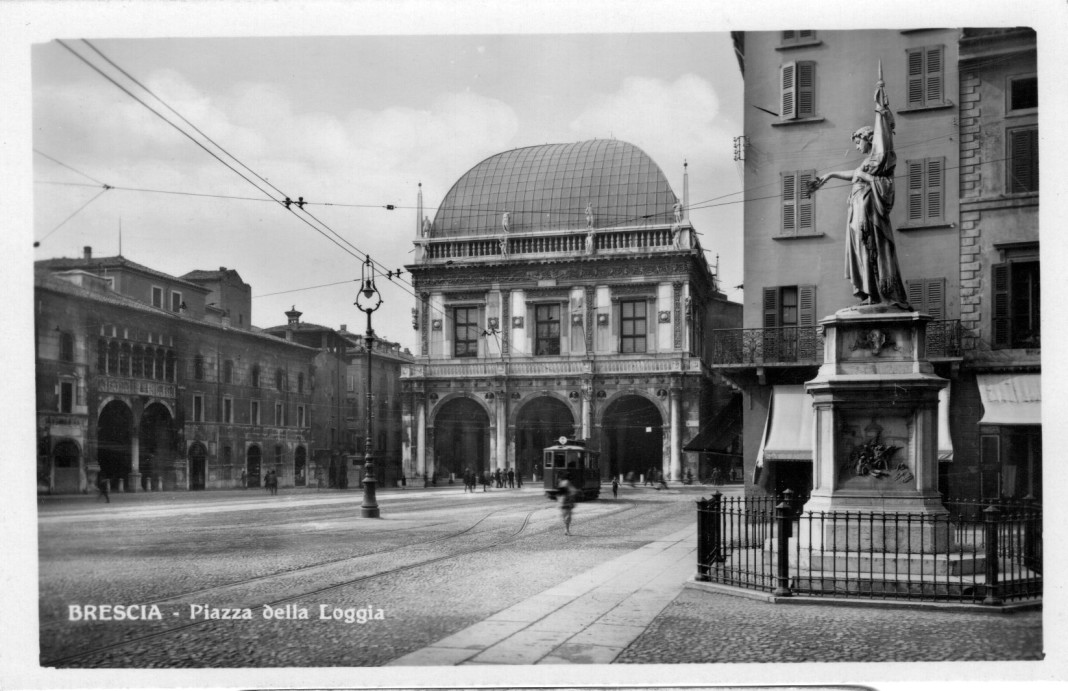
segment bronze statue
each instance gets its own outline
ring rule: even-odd
[[[864,126],[853,133],[852,140],[857,149],[868,156],[857,169],[827,173],[813,180],[809,187],[809,194],[813,193],[830,179],[842,179],[852,183],[847,210],[847,236],[845,248],[845,276],[852,284],[854,294],[865,304],[895,304],[905,309],[909,307],[899,269],[889,216],[894,203],[894,174],[896,159],[893,144],[894,119],[885,94],[880,62],[875,98],[875,127]]]

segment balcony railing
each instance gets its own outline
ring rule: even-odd
[[[712,365],[739,364],[761,365],[772,364],[821,364],[823,357],[823,338],[820,328],[814,326],[746,329],[722,329],[713,331]]]
[[[697,237],[690,235],[690,225],[683,225],[677,239],[670,226],[638,227],[614,229],[598,229],[592,237],[593,247],[588,247],[589,238],[585,229],[557,233],[517,234],[460,238],[432,239],[419,246],[423,262],[478,259],[500,259],[559,254],[576,255],[589,253],[600,254],[628,253],[637,250],[672,250],[698,248]]]
[[[820,365],[823,359],[823,336],[818,326],[805,327],[792,327],[713,330],[712,335],[712,365]],[[926,347],[928,359],[959,358],[962,354],[962,328],[959,320],[932,320],[926,324]]]
[[[592,358],[526,357],[519,359],[485,359],[462,361],[450,360],[434,361],[402,367],[402,378],[481,378],[501,376],[516,377],[532,376],[590,374],[604,375],[682,372],[696,372],[702,369],[701,359],[695,357],[675,355],[657,357],[643,354],[639,356],[606,355]]]

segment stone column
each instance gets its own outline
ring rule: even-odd
[[[506,392],[502,391],[498,391],[496,395],[496,432],[495,439],[497,466],[505,472],[508,466],[507,443],[507,437]]]
[[[426,427],[426,402],[425,398],[417,395],[416,402],[415,429],[416,445],[415,471],[422,477],[426,477],[426,444],[427,440]]]
[[[582,393],[582,438],[587,440],[591,439],[592,433],[592,426],[591,422],[592,408],[591,402],[592,396],[592,387],[588,386],[584,386]]]
[[[135,425],[131,440],[131,471],[129,475],[129,485],[126,491],[135,492],[141,490],[141,474],[139,470],[139,434]]]
[[[670,407],[670,469],[668,474],[669,478],[675,481],[681,480],[681,467],[680,412],[680,389],[672,388],[669,393]]]

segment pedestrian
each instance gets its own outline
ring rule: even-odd
[[[522,473],[517,471],[516,476],[516,484],[517,488],[522,488],[523,483],[522,480]]]
[[[561,515],[565,530],[565,535],[570,535],[570,527],[572,520],[574,506],[577,498],[578,490],[573,486],[569,480],[565,477],[560,482],[558,486],[557,495],[561,503]]]
[[[515,474],[514,470],[510,466],[507,473],[508,479],[508,484],[509,488],[515,488]]]
[[[618,479],[615,477],[613,477],[612,486],[612,491],[614,499],[618,497],[619,483]]]
[[[645,477],[645,481],[642,486],[649,486],[653,485],[653,477],[655,472],[655,468],[650,468],[647,472]]]
[[[105,498],[106,503],[110,503],[109,491],[110,487],[109,488],[110,481],[107,477],[101,476],[97,480],[98,497],[97,498],[98,502],[101,497]]]
[[[247,489],[247,470],[243,468],[241,472],[241,484],[243,489]]]
[[[693,476],[692,469],[687,469],[686,478],[686,484],[690,486],[693,482]]]
[[[626,474],[625,478],[627,482],[632,488],[636,488],[635,473],[632,471]]]
[[[498,467],[495,471],[495,484],[496,488],[503,488],[503,484],[502,473],[501,469]]]
[[[717,467],[712,470],[711,477],[712,482],[713,486],[719,486],[721,483],[721,469]]]
[[[488,470],[481,473],[481,480],[483,488],[483,492],[486,492],[491,481],[490,475]]]
[[[658,484],[656,488],[659,492],[660,489],[668,489],[665,473],[657,470]]]

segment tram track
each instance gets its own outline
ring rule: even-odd
[[[555,505],[536,507],[526,513],[518,528],[511,533],[484,545],[473,546],[415,562],[394,567],[290,594],[265,602],[261,600],[248,608],[255,610],[279,607],[297,601],[364,583],[419,569],[439,563],[493,550],[514,541],[526,533],[532,516],[540,511],[555,510]],[[245,579],[207,588],[198,589],[145,602],[145,606],[173,604],[209,593],[230,590],[310,572],[339,566],[348,561],[388,554],[454,539],[469,533],[492,516],[512,508],[505,507],[487,513],[464,530],[384,550],[343,557]],[[197,619],[161,630],[128,638],[82,651],[41,661],[41,666],[54,667],[69,666],[73,662],[144,643],[177,635],[195,629],[211,628],[220,624],[220,619]],[[638,509],[637,505],[624,505],[594,516],[590,520],[599,521]],[[50,628],[63,623],[57,620]]]
[[[469,548],[428,559],[365,575],[275,599],[255,605],[256,609],[281,606],[294,601],[341,589],[353,585],[425,567],[440,562],[494,549],[517,538],[527,529],[531,516],[544,509],[540,507],[527,512],[517,531],[490,544]],[[172,627],[61,657],[41,661],[41,665],[58,667],[80,659],[132,646],[141,643],[182,633],[188,630],[218,623],[218,620],[203,619],[191,621]],[[265,576],[255,577],[223,586],[199,590],[146,603],[146,605],[159,604],[220,589],[237,587],[297,573],[302,569],[294,569]],[[417,544],[430,544],[457,537],[468,532],[492,515],[506,509],[499,509],[488,514],[464,530],[453,534],[377,553],[381,554],[412,547]],[[347,557],[320,563],[306,568],[316,568],[339,564],[344,561],[376,554],[371,553],[353,557]]]

